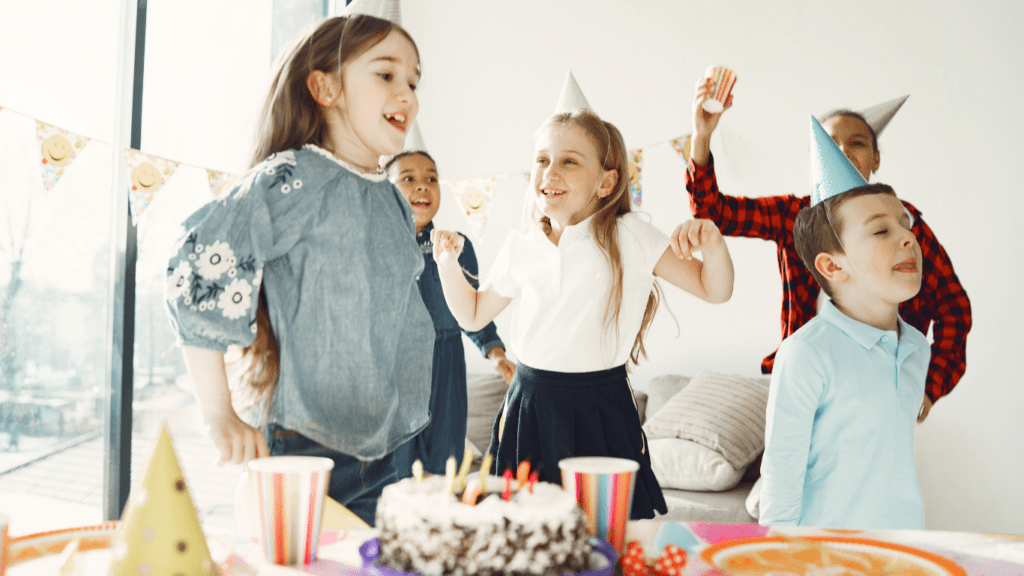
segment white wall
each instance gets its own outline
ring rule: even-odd
[[[778,1],[761,3],[730,1],[529,0],[506,2],[404,0],[402,19],[419,44],[423,66],[420,123],[427,145],[437,159],[442,178],[518,173],[529,170],[532,132],[554,108],[566,70],[571,68],[595,110],[622,130],[631,149],[689,133],[693,86],[709,63],[732,66],[738,74],[734,108],[725,114],[713,144],[722,190],[741,196],[807,192],[808,115],[837,107],[863,108],[910,92],[911,97],[881,139],[882,165],[874,180],[888,183],[919,208],[946,248],[974,305],[974,327],[968,341],[969,370],[953,393],[939,402],[917,433],[917,463],[929,528],[1024,534],[1024,501],[1019,490],[1024,473],[1024,430],[1018,413],[1024,398],[1019,374],[1022,273],[1017,245],[1021,242],[1020,134],[1024,133],[1024,114],[1016,100],[1024,82],[1018,26],[1024,19],[1024,3]],[[737,271],[734,298],[725,305],[709,306],[671,288],[666,302],[679,321],[679,335],[670,316],[662,312],[653,329],[648,360],[636,370],[634,381],[641,388],[658,373],[691,374],[704,367],[754,376],[762,357],[778,344],[781,290],[773,245],[759,240],[728,239]],[[644,174],[644,210],[666,232],[690,215],[683,181],[684,163],[666,143],[647,149]],[[499,182],[484,242],[476,244],[485,273],[505,233],[519,222],[526,180],[518,176]],[[470,231],[448,196],[437,221],[438,226]],[[489,366],[472,348],[467,354],[471,371],[487,371]],[[507,313],[497,323],[507,335]]]

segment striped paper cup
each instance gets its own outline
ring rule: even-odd
[[[566,490],[576,495],[576,499],[582,507],[589,534],[607,540],[621,556],[623,550],[627,520],[629,519],[639,464],[634,460],[608,457],[576,457],[560,460],[559,465],[561,470],[563,486]]]
[[[320,535],[324,500],[334,462],[329,458],[298,456],[277,456],[251,460],[248,464],[259,518],[259,540],[270,563],[286,566],[297,566],[315,562]]]
[[[730,69],[719,66],[710,66],[705,73],[705,78],[711,79],[713,83],[711,91],[711,97],[702,102],[702,108],[709,113],[719,113],[724,110],[724,106],[733,89],[737,79],[735,73]]]

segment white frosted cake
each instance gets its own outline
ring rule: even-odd
[[[582,513],[574,497],[555,484],[538,482],[532,488],[514,492],[509,501],[503,501],[499,493],[491,493],[474,506],[464,504],[454,495],[446,491],[444,477],[432,476],[417,482],[409,478],[385,488],[378,504],[376,524],[380,531],[379,565],[422,574],[505,576],[567,574],[589,570],[592,547],[587,536]],[[502,480],[496,478],[487,488],[495,489],[502,485]]]

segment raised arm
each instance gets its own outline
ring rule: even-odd
[[[472,332],[481,330],[511,303],[512,299],[503,296],[487,283],[478,291],[468,281],[458,259],[463,247],[465,240],[459,233],[433,229],[430,234],[433,247],[433,256],[437,265],[445,299],[453,315],[463,329]]]
[[[691,220],[677,227],[670,237],[671,244],[661,256],[654,268],[655,275],[707,302],[718,303],[728,301],[731,297],[734,278],[734,271],[731,257],[720,233],[714,223],[708,220]],[[703,261],[694,257],[693,252],[701,252]]]
[[[703,110],[701,103],[710,97],[707,92],[707,78],[697,82],[693,104],[693,131],[690,144],[690,155],[684,182],[690,197],[691,210],[695,218],[709,219],[718,226],[722,234],[732,236],[754,237],[778,242],[781,237],[791,233],[792,223],[801,206],[799,198],[791,195],[753,198],[723,195],[718,189],[713,156],[710,151],[710,140],[722,113],[712,114]],[[732,104],[732,95],[725,105],[727,110]]]
[[[504,344],[498,335],[496,326],[493,321],[477,332],[464,331],[467,337],[474,343],[484,356],[490,360],[495,369],[503,378],[506,382],[510,384],[515,371],[515,365],[506,358]],[[469,282],[475,289],[479,289],[479,273],[478,264],[472,242],[466,239],[461,253],[458,260]]]

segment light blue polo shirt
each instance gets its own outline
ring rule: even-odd
[[[824,303],[816,317],[781,343],[772,375],[767,409],[766,446],[762,467],[761,524],[868,529],[923,529],[923,505],[916,473],[914,454],[914,428],[923,397],[930,350],[926,337],[899,318],[899,332],[881,330],[845,316],[830,301]]]

